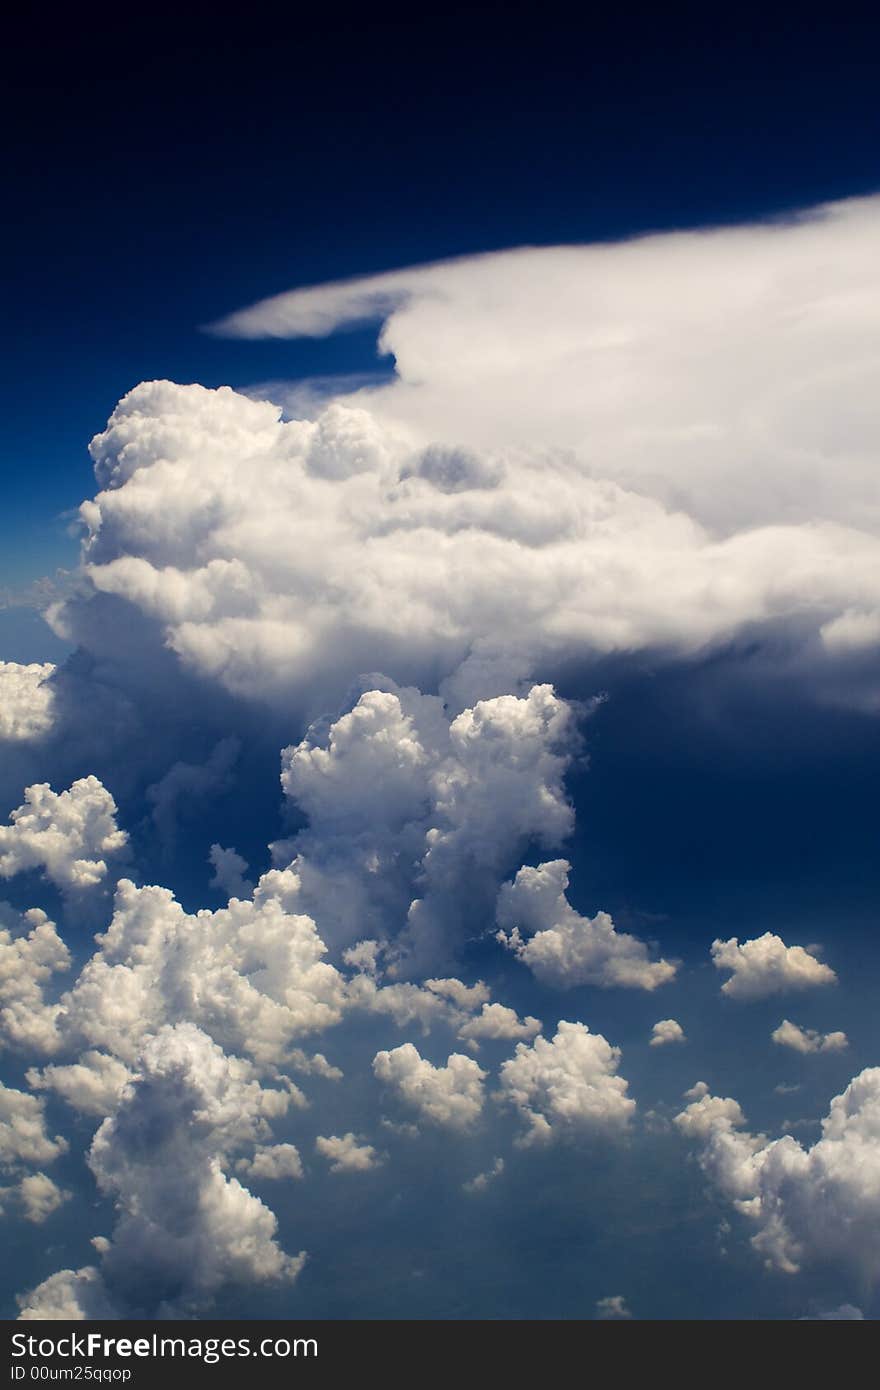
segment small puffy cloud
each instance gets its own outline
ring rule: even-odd
[[[9,1087],[0,1082],[0,1167],[14,1171],[22,1165],[41,1165],[51,1162],[68,1149],[67,1141],[61,1136],[51,1137],[46,1128],[43,1099]]]
[[[649,1045],[653,1047],[664,1046],[668,1044],[685,1042],[686,1038],[683,1028],[676,1020],[671,1018],[661,1020],[655,1023],[652,1028],[652,1034]]]
[[[680,1131],[698,1143],[702,1168],[734,1206],[756,1229],[751,1243],[769,1265],[789,1274],[815,1262],[832,1262],[853,1271],[861,1280],[875,1281],[880,1275],[880,1068],[868,1068],[854,1078],[843,1093],[833,1099],[819,1139],[807,1149],[789,1134],[775,1140],[746,1132],[743,1114],[736,1100],[704,1094],[675,1118]]]
[[[406,1043],[390,1051],[378,1051],[373,1062],[373,1070],[378,1080],[389,1087],[424,1120],[450,1129],[466,1130],[478,1119],[483,1109],[484,1097],[483,1083],[486,1074],[473,1059],[456,1053],[450,1055],[445,1066],[436,1067],[421,1056],[413,1044]]]
[[[837,1307],[825,1312],[821,1312],[816,1315],[818,1320],[864,1320],[864,1314],[861,1309],[854,1305],[847,1303],[843,1303]]]
[[[257,1180],[276,1180],[288,1178],[301,1178],[303,1174],[302,1162],[297,1148],[289,1143],[259,1146],[252,1157],[238,1160],[235,1170]]]
[[[41,1171],[22,1178],[18,1186],[18,1192],[25,1218],[35,1224],[41,1224],[70,1197],[70,1193],[60,1188],[52,1179]]]
[[[500,1070],[500,1094],[504,1100],[515,1107],[528,1126],[522,1143],[528,1144],[579,1133],[619,1131],[627,1126],[635,1110],[635,1102],[627,1096],[628,1082],[617,1074],[621,1051],[599,1034],[592,1034],[583,1023],[561,1021],[552,1041],[539,1036],[529,1045],[519,1042],[513,1057],[504,1062]]]
[[[651,991],[674,977],[676,966],[664,960],[652,960],[647,945],[632,935],[617,932],[609,914],[600,911],[593,919],[583,917],[570,906],[565,895],[569,880],[570,863],[562,859],[520,869],[513,883],[503,885],[497,904],[498,940],[528,966],[541,982],[562,989],[589,984],[635,988]]]
[[[51,728],[53,716],[53,693],[49,680],[56,667],[50,663],[23,664],[0,661],[0,741],[25,742],[41,737]]]
[[[0,826],[0,876],[8,877],[27,869],[41,869],[51,881],[64,890],[82,890],[98,885],[108,874],[107,857],[121,853],[127,842],[127,834],[116,826],[116,803],[97,777],[89,776],[75,781],[67,792],[55,793],[48,784],[35,784],[25,789],[25,803],[11,813],[12,826]]]
[[[315,1143],[316,1151],[329,1161],[331,1172],[359,1172],[366,1171],[377,1167],[383,1160],[372,1145],[360,1142],[353,1132],[348,1132],[342,1136],[318,1136]]]
[[[31,909],[20,916],[0,903],[0,1038],[13,1046],[43,1052],[52,1050],[57,1039],[56,1021],[58,1010],[45,1002],[44,988],[54,974],[67,970],[71,962],[70,953],[58,934],[55,926],[41,909]]]
[[[469,1043],[478,1045],[481,1040],[511,1040],[530,1039],[541,1032],[542,1024],[540,1020],[530,1015],[521,1020],[515,1010],[498,1003],[484,1003],[480,1014],[463,1024],[458,1032],[458,1036]]]
[[[782,993],[835,983],[837,977],[832,969],[801,946],[786,946],[780,937],[768,932],[759,937],[740,943],[736,937],[723,941],[717,939],[712,943],[711,956],[716,969],[730,971],[730,977],[722,986],[722,993],[731,998],[743,1000],[755,1000]]]
[[[837,1031],[825,1034],[813,1029],[805,1029],[785,1018],[780,1025],[772,1032],[771,1036],[774,1043],[804,1054],[823,1052],[837,1052],[847,1048],[848,1040],[845,1032]]]
[[[632,1319],[632,1311],[628,1308],[624,1296],[620,1295],[601,1297],[596,1303],[596,1319],[601,1320],[627,1320]]]

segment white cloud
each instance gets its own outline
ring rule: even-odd
[[[293,1040],[337,1023],[346,1008],[345,982],[337,970],[323,961],[326,949],[311,918],[296,911],[297,879],[290,873],[274,872],[262,877],[252,901],[233,901],[225,908],[187,916],[166,888],[138,888],[126,878],[119,882],[111,925],[98,940],[99,950],[84,966],[73,988],[61,997],[58,1025],[63,1046],[108,1052],[130,1066],[146,1035],[167,1023],[194,1021],[225,1047],[248,1054],[263,1064],[282,1062]]]
[[[86,1266],[76,1271],[66,1269],[54,1274],[29,1293],[19,1296],[18,1301],[21,1311],[18,1320],[80,1320],[117,1319],[121,1314],[110,1298],[98,1269],[93,1266]]]
[[[380,1082],[389,1087],[424,1120],[451,1129],[466,1130],[478,1119],[483,1109],[484,1097],[483,1082],[486,1074],[473,1059],[456,1053],[450,1055],[445,1066],[436,1067],[421,1056],[413,1044],[406,1043],[390,1051],[378,1051],[373,1062],[373,1070]]]
[[[843,1050],[849,1045],[845,1032],[837,1031],[824,1034],[816,1030],[803,1028],[785,1018],[771,1034],[773,1042],[804,1054],[820,1052],[835,1052]]]
[[[528,1144],[580,1132],[613,1132],[625,1128],[635,1110],[635,1102],[627,1096],[628,1082],[617,1074],[621,1051],[599,1034],[594,1034],[582,1023],[561,1021],[552,1041],[538,1036],[531,1045],[519,1042],[513,1057],[504,1062],[500,1070],[501,1096],[516,1108],[528,1127],[522,1142]]]
[[[0,741],[25,742],[43,736],[52,726],[53,693],[48,680],[56,668],[52,663],[38,663],[24,664],[0,661]]]
[[[782,993],[835,983],[837,978],[833,970],[801,946],[787,947],[780,937],[766,931],[761,937],[739,943],[736,937],[723,941],[715,939],[711,947],[711,956],[716,969],[731,971],[730,976],[722,986],[722,993],[728,997],[748,1001]]]
[[[880,1272],[880,1068],[862,1070],[841,1095],[833,1099],[819,1139],[807,1149],[789,1135],[773,1141],[744,1132],[744,1118],[737,1101],[702,1094],[675,1119],[682,1132],[699,1143],[704,1170],[745,1217],[757,1228],[751,1242],[769,1265],[791,1274],[816,1261],[831,1261],[851,1269],[862,1279],[875,1280]]]
[[[652,1026],[652,1034],[649,1045],[654,1048],[674,1043],[682,1043],[687,1040],[683,1029],[679,1023],[674,1019],[669,1018],[658,1021]]]
[[[11,813],[12,826],[0,826],[0,876],[7,878],[26,869],[41,869],[53,883],[65,890],[83,890],[99,884],[108,874],[107,858],[120,853],[126,846],[127,834],[116,826],[116,806],[112,796],[95,776],[89,776],[75,781],[67,792],[55,793],[48,784],[35,784],[25,790],[25,802]]]
[[[298,1179],[303,1176],[302,1162],[297,1148],[289,1143],[258,1146],[252,1157],[238,1160],[235,1170],[257,1180],[278,1180],[288,1178]]]
[[[54,974],[68,969],[71,962],[70,953],[58,934],[55,926],[41,909],[31,909],[20,916],[0,903],[0,962],[0,1038],[19,1048],[30,1048],[39,1052],[52,1050],[57,1040],[56,1024],[57,1008],[45,1003],[44,988]]]
[[[61,1136],[51,1137],[46,1128],[44,1103],[42,1099],[0,1083],[0,1166],[14,1172],[22,1165],[41,1165],[51,1162],[68,1149],[67,1141]]]
[[[291,1098],[286,1090],[261,1088],[248,1062],[227,1055],[192,1023],[163,1028],[142,1048],[135,1077],[124,1092],[118,1110],[98,1128],[88,1158],[100,1189],[114,1201],[118,1218],[111,1238],[98,1239],[102,1272],[109,1288],[130,1307],[173,1307],[180,1315],[198,1310],[223,1283],[295,1279],[305,1256],[289,1257],[277,1246],[275,1215],[235,1179],[224,1175],[223,1166],[241,1148],[255,1149],[257,1166],[274,1118],[285,1113]]]
[[[18,1192],[22,1205],[25,1219],[35,1224],[41,1224],[70,1197],[70,1193],[60,1188],[52,1179],[41,1171],[22,1178],[18,1186]]]
[[[614,1295],[601,1298],[596,1302],[596,1319],[601,1320],[627,1320],[632,1319],[632,1314],[623,1295]]]
[[[394,940],[390,958],[399,972],[425,971],[450,962],[463,936],[479,929],[503,877],[529,843],[556,844],[570,832],[574,820],[562,781],[575,740],[574,713],[547,685],[532,687],[524,697],[508,695],[479,701],[450,720],[439,699],[411,689],[367,690],[350,711],[283,752],[282,782],[286,793],[309,818],[309,828],[274,850],[278,862],[294,862],[306,908],[320,913],[322,929],[331,945],[356,941],[365,931]]]
[[[357,1172],[368,1171],[378,1166],[383,1160],[372,1145],[360,1142],[354,1132],[348,1132],[342,1136],[318,1136],[315,1143],[316,1151],[329,1161],[331,1172]]]
[[[27,1083],[34,1089],[50,1090],[62,1098],[74,1109],[82,1114],[104,1118],[115,1109],[125,1087],[132,1078],[132,1072],[114,1056],[92,1050],[83,1053],[77,1062],[64,1065],[48,1065],[42,1069],[32,1068],[27,1071]]]
[[[481,1013],[462,1025],[458,1032],[458,1036],[469,1043],[476,1044],[483,1040],[507,1040],[530,1039],[541,1032],[542,1025],[540,1020],[530,1015],[521,1020],[515,1010],[498,1003],[483,1003]]]
[[[497,904],[498,940],[527,965],[541,982],[562,989],[588,984],[639,988],[651,991],[674,977],[676,966],[664,960],[652,961],[646,944],[630,934],[616,932],[611,916],[601,911],[592,919],[583,917],[571,907],[566,898],[570,866],[566,860],[556,860],[533,867],[523,866],[512,884],[503,885]]]
[[[874,254],[880,211],[880,197],[844,201],[785,222],[649,236],[618,244],[517,249],[286,293],[229,317],[220,328],[249,337],[319,336],[347,323],[382,317],[382,348],[394,357],[396,380],[348,398],[417,443],[465,447],[482,452],[555,448],[574,451],[591,473],[684,508],[714,529],[746,528],[768,522],[807,522],[820,515],[876,532],[880,518],[873,460],[880,438],[872,405],[870,348],[880,302],[880,279]]]

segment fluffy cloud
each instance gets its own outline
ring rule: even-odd
[[[42,1172],[26,1175],[19,1183],[18,1190],[24,1213],[25,1219],[35,1224],[41,1224],[70,1197],[70,1193],[63,1190],[49,1177]]]
[[[673,1043],[682,1043],[686,1041],[684,1030],[676,1020],[670,1018],[657,1021],[652,1028],[652,1034],[649,1045],[653,1047],[664,1046]]]
[[[96,886],[108,873],[107,857],[119,854],[126,846],[127,834],[116,826],[116,805],[111,795],[95,776],[75,780],[69,790],[56,794],[48,784],[36,784],[25,789],[25,803],[11,813],[12,826],[0,826],[0,876],[8,877],[27,869],[42,869],[47,878],[64,890],[81,890]]]
[[[843,1050],[849,1045],[845,1032],[837,1031],[824,1034],[814,1029],[804,1029],[785,1018],[771,1034],[773,1042],[804,1054],[820,1052],[834,1052]]]
[[[14,1172],[23,1165],[29,1166],[50,1163],[68,1148],[67,1140],[60,1136],[50,1137],[46,1127],[44,1104],[42,1099],[0,1083],[0,1166]]]
[[[132,1072],[114,1056],[88,1049],[76,1063],[46,1066],[42,1069],[30,1068],[27,1073],[28,1084],[34,1089],[51,1091],[59,1096],[80,1114],[103,1118],[115,1109],[125,1087],[132,1078]],[[60,1036],[56,1033],[52,1041],[58,1042]]]
[[[0,661],[0,741],[23,742],[42,736],[52,727],[52,690],[48,680],[56,668],[50,663],[23,664]]]
[[[123,1307],[195,1311],[224,1283],[296,1278],[305,1256],[289,1257],[277,1245],[274,1213],[222,1169],[237,1149],[257,1147],[256,1163],[272,1119],[285,1113],[291,1098],[287,1090],[261,1088],[248,1063],[227,1055],[191,1023],[163,1028],[143,1046],[135,1075],[114,1115],[103,1122],[92,1143],[88,1159],[100,1189],[114,1200],[118,1218],[111,1239],[97,1238],[103,1278]]]
[[[320,914],[322,929],[331,944],[348,944],[368,929],[381,937],[393,936],[398,970],[424,970],[450,961],[462,936],[477,930],[504,874],[529,843],[556,844],[572,830],[573,814],[562,783],[575,738],[574,712],[547,686],[533,686],[525,697],[509,695],[479,701],[450,720],[440,699],[402,688],[366,690],[352,709],[328,727],[311,729],[306,738],[283,753],[282,783],[287,794],[309,818],[309,826],[293,840],[274,847],[278,862],[293,860],[306,906]]]
[[[437,1068],[421,1056],[413,1044],[406,1043],[390,1051],[379,1051],[372,1062],[375,1076],[393,1091],[424,1120],[453,1130],[466,1130],[478,1119],[483,1109],[484,1097],[483,1082],[486,1074],[473,1059],[456,1053],[450,1055],[445,1066]]]
[[[21,916],[0,903],[0,947],[0,1037],[16,1047],[50,1051],[55,1044],[57,1009],[45,1004],[44,987],[55,973],[68,969],[71,962],[70,953],[58,935],[56,927],[41,909],[31,909]]]
[[[513,883],[504,885],[498,897],[497,918],[500,928],[498,939],[532,970],[541,982],[561,989],[592,983],[604,987],[619,986],[652,990],[673,978],[676,966],[664,960],[652,961],[646,944],[629,934],[616,932],[611,916],[601,911],[592,919],[581,916],[568,902],[564,892],[568,886],[570,865],[566,860],[558,860],[520,869]]]
[[[717,969],[731,971],[730,977],[722,986],[722,993],[728,997],[743,1000],[754,1000],[781,993],[835,983],[836,977],[834,971],[801,946],[787,947],[780,937],[768,932],[760,937],[740,943],[735,937],[726,941],[714,940],[710,953]]]
[[[283,1060],[293,1040],[337,1023],[346,1007],[345,982],[337,970],[322,960],[326,950],[311,918],[296,911],[297,880],[293,874],[272,873],[263,877],[252,901],[233,901],[225,908],[188,916],[165,888],[138,888],[125,878],[118,885],[113,916],[107,931],[98,938],[99,949],[83,968],[74,986],[59,1000],[57,1046],[108,1053],[130,1066],[146,1036],[167,1023],[194,1021],[219,1042],[264,1064]]]
[[[617,1074],[621,1049],[611,1046],[602,1035],[594,1034],[582,1023],[561,1021],[552,1041],[538,1036],[531,1045],[519,1042],[513,1057],[504,1062],[500,1071],[501,1096],[516,1108],[528,1127],[522,1141],[527,1144],[581,1132],[613,1132],[625,1128],[635,1110],[635,1102],[627,1096],[628,1082]]]
[[[252,1178],[259,1180],[276,1180],[288,1178],[301,1178],[303,1174],[302,1162],[297,1148],[289,1143],[259,1146],[252,1157],[238,1160],[236,1170]]]
[[[513,1009],[498,1003],[488,1004],[484,1002],[480,1014],[463,1024],[457,1033],[459,1037],[469,1043],[478,1045],[481,1040],[507,1040],[530,1039],[541,1032],[542,1025],[540,1020],[532,1016],[527,1016],[522,1021]]]
[[[830,1260],[853,1270],[862,1279],[875,1280],[880,1270],[880,1068],[864,1069],[832,1103],[822,1126],[822,1137],[807,1149],[788,1134],[774,1141],[745,1132],[742,1110],[734,1099],[711,1096],[705,1088],[675,1120],[681,1131],[700,1145],[700,1163],[722,1192],[757,1229],[751,1243],[770,1265],[790,1274],[815,1261]]]
[[[331,1172],[358,1172],[367,1171],[379,1165],[383,1161],[372,1144],[360,1143],[353,1132],[348,1132],[342,1136],[318,1136],[315,1145],[316,1151],[329,1161]]]
[[[18,1297],[20,1309],[19,1320],[44,1320],[77,1321],[111,1319],[118,1317],[118,1312],[107,1292],[99,1271],[93,1266],[86,1266],[76,1271],[65,1269],[51,1276],[35,1289]]]

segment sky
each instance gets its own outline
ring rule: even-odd
[[[878,1315],[880,1151],[874,796],[880,753],[876,330],[880,308],[880,178],[870,22],[723,19],[695,7],[633,23],[481,6],[272,25],[256,10],[229,27],[209,9],[62,25],[49,39],[23,27],[7,61],[7,303],[0,630],[0,1205],[12,1253],[0,1292],[5,1318],[287,1318],[851,1319]]]

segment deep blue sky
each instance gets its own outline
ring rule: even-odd
[[[838,8],[807,26],[799,13],[750,16],[703,6],[565,18],[560,6],[452,6],[316,15],[294,11],[284,22],[252,5],[227,19],[214,6],[191,6],[90,16],[82,10],[7,34],[4,181],[9,199],[2,232],[7,275],[2,584],[16,584],[72,559],[75,549],[59,516],[92,489],[86,443],[127,388],[151,376],[237,385],[372,366],[375,336],[365,331],[322,342],[240,343],[203,336],[198,326],[259,297],[297,285],[513,244],[612,238],[643,230],[746,219],[880,187],[875,25],[865,12]]]

